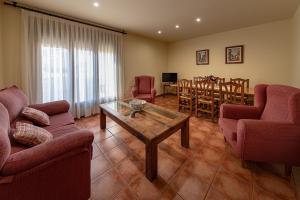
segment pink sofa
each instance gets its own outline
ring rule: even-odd
[[[284,163],[290,174],[292,165],[300,165],[300,89],[287,86],[275,85],[257,85],[255,88],[255,106],[233,105],[223,104],[220,109],[220,114],[219,125],[224,135],[226,140],[232,147],[234,152],[241,157],[242,161],[258,161],[272,163]]]
[[[15,87],[11,87],[0,91],[0,189],[0,199],[19,200],[19,199],[30,200],[56,200],[54,199],[78,200],[89,199],[90,195],[90,166],[92,155],[92,149],[93,133],[86,130],[81,130],[76,127],[72,115],[68,112],[69,108],[69,104],[65,101],[58,101],[44,104],[32,105],[29,106],[46,112],[50,117],[50,126],[42,127],[53,134],[54,138],[52,141],[29,148],[14,142],[10,135],[10,129],[14,127],[17,121],[24,121],[30,123],[20,115],[22,108],[28,104],[27,98],[22,91]]]
[[[140,99],[148,101],[146,102],[154,103],[156,94],[156,91],[154,87],[154,77],[150,76],[139,76],[135,77],[135,84],[133,88],[132,89],[132,96],[135,98]]]

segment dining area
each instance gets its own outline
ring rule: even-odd
[[[220,106],[224,103],[228,104],[243,105],[249,105],[249,106],[254,104],[254,89],[249,87],[250,85],[250,79],[236,78],[232,78],[228,79],[211,75],[209,76],[199,76],[193,77],[193,80],[183,79],[179,79],[176,84],[173,84],[170,86],[176,88],[178,100],[178,111],[188,111],[191,115],[193,114],[197,117],[203,117],[210,118],[213,122],[218,118],[219,114]]]

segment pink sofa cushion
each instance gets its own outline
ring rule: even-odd
[[[50,125],[50,120],[48,115],[42,111],[32,108],[28,107],[24,107],[22,114],[27,118],[31,120],[37,124],[40,125],[45,126]]]
[[[10,123],[11,122],[13,122],[21,112],[23,108],[23,107],[28,105],[28,99],[26,95],[19,89],[15,86],[11,86],[13,87],[6,88],[0,91],[0,103],[2,103],[6,108],[9,114]]]
[[[280,122],[292,122],[289,118],[289,114],[293,112],[294,112],[294,108],[289,108],[289,103],[292,97],[296,94],[300,92],[300,90],[296,88],[286,86],[276,85],[270,85],[267,89],[267,100],[264,111],[263,112],[261,116],[261,120]]]
[[[219,120],[219,124],[226,139],[227,138],[229,140],[233,141],[237,141],[237,126],[238,120],[224,118],[220,118]]]
[[[11,146],[8,134],[10,126],[9,117],[7,109],[0,103],[0,169],[1,169],[8,158],[11,152]]]
[[[34,146],[43,143],[47,142],[53,139],[53,135],[51,133],[44,129],[30,124],[19,122],[17,122],[16,127],[16,129],[13,134],[14,139],[18,142],[27,146]]]
[[[139,84],[138,86],[140,95],[141,94],[147,94],[151,93],[151,77],[150,77],[143,76],[139,78]]]

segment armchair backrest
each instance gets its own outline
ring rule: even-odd
[[[135,78],[135,86],[138,90],[138,93],[141,94],[149,94],[151,93],[151,89],[155,88],[154,87],[154,77],[150,76],[138,76],[136,77]]]
[[[15,85],[11,87],[0,90],[0,103],[2,103],[8,111],[9,115],[10,122],[13,122],[18,116],[21,112],[23,108],[23,107],[28,105],[28,97],[24,94],[22,90],[18,89]]]
[[[294,87],[278,85],[271,85],[266,88],[266,102],[264,110],[261,116],[262,121],[263,120],[283,122],[288,122],[296,124],[300,124],[300,89],[294,88]]]
[[[7,110],[4,105],[0,103],[0,143],[0,171],[1,169],[5,163],[11,152],[11,146],[8,134],[10,127],[9,115]]]

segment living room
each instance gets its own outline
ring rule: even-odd
[[[50,1],[24,0],[10,1],[0,0],[0,7],[0,182],[0,199],[300,199],[300,160],[297,155],[300,151],[299,111],[300,97],[300,2],[296,0],[237,1],[231,0],[227,2],[203,0],[197,1],[146,1],[110,1],[106,0],[84,1]]]

